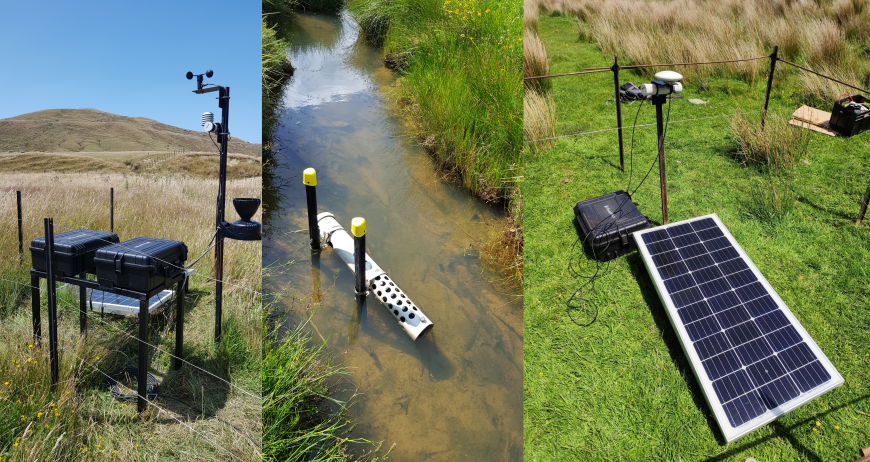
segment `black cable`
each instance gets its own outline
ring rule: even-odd
[[[594,323],[598,315],[598,306],[594,301],[596,291],[595,286],[596,280],[607,275],[615,266],[611,267],[611,260],[607,260],[602,273],[602,262],[597,259],[598,254],[593,243],[590,247],[593,259],[597,262],[594,273],[589,276],[582,275],[573,268],[573,254],[577,243],[582,240],[578,237],[572,246],[569,256],[568,269],[577,277],[587,279],[566,301],[566,311],[570,319],[578,326],[586,327]],[[658,153],[662,148],[666,136],[672,99],[668,98],[668,107],[667,118],[662,136],[658,141],[656,154],[650,168],[647,173],[633,192],[629,192],[633,174],[634,126],[632,132],[630,154],[630,173],[629,182],[625,192],[627,196],[610,216],[614,219],[610,221],[603,220],[587,232],[580,247],[585,247],[587,239],[600,233],[607,233],[622,217],[624,206],[640,188],[648,177],[658,160]],[[588,322],[579,324],[572,314],[572,310],[580,310],[585,304],[593,304],[594,312]],[[590,286],[591,297],[582,296],[586,286]],[[643,100],[637,111],[634,124],[636,126],[640,110],[643,104]],[[601,252],[605,254],[611,243],[609,241]],[[602,230],[598,228],[606,222],[606,226]],[[580,304],[573,304],[575,300]]]
[[[159,384],[153,375],[147,374],[147,382],[146,393],[147,399],[152,401],[158,397],[171,399],[196,411],[207,418],[214,418],[228,425],[244,436],[259,448],[263,447],[243,431],[231,423],[214,415],[210,415],[195,406],[184,401],[169,395],[159,393]],[[112,375],[106,379],[108,389],[113,398],[125,401],[134,401],[138,399],[138,393],[129,394],[121,393],[120,388],[121,386],[118,381],[124,379],[138,378],[139,372],[137,368],[128,367]]]

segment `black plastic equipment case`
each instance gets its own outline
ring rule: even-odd
[[[94,257],[97,279],[100,287],[107,290],[118,288],[141,292],[148,292],[160,288],[168,288],[173,278],[183,271],[188,252],[187,246],[183,242],[145,237],[137,237],[120,243],[99,249]]]
[[[649,219],[642,214],[624,191],[619,191],[577,203],[573,209],[582,234],[583,246],[589,256],[599,261],[608,261],[636,250],[636,245],[631,236],[635,231],[645,229],[650,227]]]
[[[840,104],[840,99],[834,105],[831,116],[830,122],[830,126],[844,136],[849,137],[859,134],[870,129],[870,110],[866,111],[857,111],[851,107],[845,106]],[[870,100],[861,95],[854,95],[851,97],[854,102],[870,108]]]
[[[54,235],[54,248],[53,263],[55,275],[62,277],[75,277],[82,273],[93,273],[95,269],[94,258],[97,248],[108,246],[119,242],[118,236],[114,233],[85,229],[79,229]],[[45,252],[45,237],[40,237],[31,241],[29,248],[32,256],[32,268],[40,271],[46,271]]]

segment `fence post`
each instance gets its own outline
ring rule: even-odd
[[[113,192],[113,188],[110,188],[110,232],[114,233],[114,207]]]
[[[22,266],[23,264],[23,239],[22,216],[21,191],[16,191],[17,208],[18,228],[19,252],[19,265]]]
[[[53,255],[54,245],[53,222],[51,218],[44,218],[45,238],[45,253],[46,263],[49,328],[50,360],[51,382],[51,387],[52,393],[56,391],[59,378],[58,359],[56,297],[56,293]]]
[[[619,77],[619,73],[618,56],[614,54],[613,65],[611,69],[613,72],[616,104],[617,120],[617,127],[619,148],[620,166],[620,170],[624,173],[624,159],[623,136],[621,113],[621,103]]]
[[[772,85],[775,68],[776,63],[778,59],[778,46],[774,46],[773,52],[770,56],[771,61],[770,68],[767,85],[765,98],[761,123],[761,127],[763,131],[765,124],[765,120],[768,107],[770,94],[772,89]]]
[[[866,211],[868,207],[868,203],[870,203],[870,183],[868,183],[868,186],[864,196],[862,204],[856,224],[859,225],[861,224],[865,215]]]

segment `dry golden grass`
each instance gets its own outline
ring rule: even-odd
[[[825,69],[833,76],[851,75],[854,79],[848,82],[861,86],[870,84],[870,62],[862,53],[870,43],[870,0],[836,0],[832,3],[819,3],[808,0],[776,0],[760,2],[749,0],[667,0],[657,1],[611,0],[604,2],[593,0],[529,0],[537,10],[578,16],[579,35],[597,40],[604,55],[619,54],[621,62],[638,64],[715,61],[770,55],[774,46],[780,46],[780,57],[794,62],[805,63],[815,70]],[[720,65],[680,67],[687,83],[707,87],[711,76],[735,76],[751,82],[766,75],[769,60]],[[835,91],[812,84],[804,78],[804,90],[807,95],[828,101],[836,97]],[[659,69],[651,68],[642,72],[651,75]]]
[[[549,61],[545,46],[535,30],[527,28],[524,31],[524,56],[523,65],[524,77],[540,76],[549,74]],[[533,88],[541,91],[549,88],[549,79],[537,79],[524,81],[526,88]]]
[[[16,305],[6,311],[0,326],[0,377],[15,377],[15,400],[26,400],[24,418],[9,430],[19,435],[31,420],[41,426],[26,444],[14,447],[0,443],[0,453],[9,448],[10,459],[51,460],[225,460],[230,456],[177,421],[151,407],[140,418],[134,406],[107,398],[103,375],[75,358],[80,356],[109,374],[135,361],[136,342],[117,331],[118,327],[136,333],[123,318],[107,315],[104,321],[115,327],[102,326],[98,314],[88,319],[89,333],[85,341],[78,340],[77,293],[59,289],[59,337],[65,340],[60,354],[61,380],[72,379],[57,395],[47,391],[47,352],[31,349],[29,289],[18,296]],[[29,241],[43,235],[43,217],[54,217],[55,233],[81,228],[109,230],[109,187],[115,190],[115,231],[123,241],[141,235],[184,241],[189,249],[188,265],[204,251],[214,232],[214,212],[217,180],[174,176],[97,173],[79,175],[0,173],[0,264],[0,277],[27,282],[26,271],[30,264]],[[226,241],[225,247],[223,324],[225,341],[219,349],[213,343],[214,311],[213,252],[208,252],[195,267],[198,274],[190,277],[185,319],[185,359],[223,377],[231,377],[232,383],[258,396],[260,392],[259,356],[262,346],[262,312],[258,293],[261,289],[261,242]],[[262,432],[261,402],[187,365],[176,373],[169,368],[170,360],[161,353],[152,355],[150,371],[161,384],[161,392],[175,396],[234,424],[258,441]],[[159,406],[246,461],[260,460],[259,449],[226,424],[164,398],[156,399]],[[235,197],[261,197],[261,177],[228,181],[227,219],[237,219],[230,200]],[[172,353],[174,342],[172,335],[174,309],[154,318],[152,342]],[[25,267],[19,270],[15,191],[21,190],[24,220]],[[56,403],[62,415],[44,423],[36,414]],[[23,372],[11,359],[26,363],[28,357],[39,360],[38,368]],[[4,417],[18,405],[0,398],[0,416]],[[0,290],[8,293],[13,285],[0,285]],[[5,292],[0,301],[10,304]],[[67,435],[54,447],[61,433]],[[260,210],[253,219],[262,221]],[[44,336],[47,328],[43,312]]]
[[[524,28],[533,30],[533,31],[537,32],[539,9],[536,0],[524,0]]]
[[[549,93],[540,93],[534,90],[529,89],[525,91],[524,100],[524,136],[527,141],[542,139],[556,136],[555,131],[556,123],[555,104],[552,97]],[[529,143],[529,147],[536,152],[548,150],[554,146],[554,140],[546,140],[533,143]]]
[[[130,151],[126,152],[97,152],[55,153],[30,152],[24,153],[0,153],[0,171],[32,173],[48,172],[71,173],[87,172],[114,173],[143,173],[167,175],[179,174],[211,178],[217,178],[219,171],[219,156],[216,151],[179,153],[152,151]],[[227,170],[229,178],[245,178],[261,176],[262,161],[260,156],[230,153],[228,157]]]

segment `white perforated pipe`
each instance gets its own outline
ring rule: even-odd
[[[431,329],[434,325],[430,319],[421,311],[373,260],[366,252],[365,259],[365,282],[368,289],[385,306],[408,335],[414,340]],[[318,215],[318,223],[321,235],[321,245],[331,245],[341,258],[353,272],[355,270],[354,247],[353,239],[336,220],[333,214],[325,212]]]

